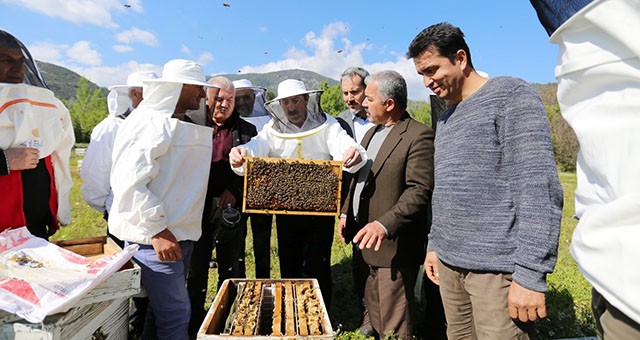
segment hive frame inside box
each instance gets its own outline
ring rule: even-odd
[[[242,206],[243,212],[250,213],[273,214],[305,215],[324,216],[336,216],[340,214],[340,207],[342,179],[342,162],[329,160],[310,160],[304,159],[282,158],[254,157],[247,157],[245,159],[245,167],[243,195],[243,202]],[[327,212],[303,211],[278,210],[276,209],[261,209],[247,208],[247,182],[248,178],[247,173],[250,169],[251,163],[258,159],[267,162],[275,163],[282,161],[294,163],[295,162],[311,164],[324,164],[329,163],[338,177],[338,186],[336,194],[336,212]]]
[[[99,302],[121,298],[127,298],[140,293],[140,267],[132,261],[128,261],[120,270],[114,273],[101,283],[86,293],[73,307],[85,306]],[[97,257],[103,255],[114,254],[122,250],[111,238],[103,236],[101,237],[86,238],[71,240],[59,241],[51,242],[61,247],[83,256],[90,257]],[[17,321],[22,319],[13,314],[0,310],[0,324]]]
[[[273,279],[269,280],[263,279],[227,279],[223,283],[214,300],[197,334],[197,339],[241,339],[245,340],[252,339],[266,340],[285,339],[334,339],[334,334],[326,307],[324,303],[318,283],[316,279]],[[235,298],[237,286],[241,282],[251,282],[260,282],[272,284],[279,282],[284,283],[288,281],[293,283],[300,282],[311,282],[313,288],[318,297],[323,313],[323,324],[324,334],[303,336],[299,335],[265,336],[260,335],[248,336],[236,336],[225,334],[220,334],[218,330],[223,329]]]

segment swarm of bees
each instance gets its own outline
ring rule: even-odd
[[[336,212],[339,200],[338,193],[340,178],[333,170],[331,163],[327,162],[306,163],[295,161],[288,161],[282,160],[274,162],[269,162],[255,157],[248,165],[246,183],[247,181],[246,196],[246,209],[261,209],[295,211],[316,212]]]

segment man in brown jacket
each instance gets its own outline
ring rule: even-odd
[[[413,301],[413,290],[419,269],[424,259],[429,225],[430,198],[433,185],[433,147],[434,133],[432,129],[412,119],[406,111],[407,101],[406,81],[396,71],[384,71],[365,78],[366,85],[364,105],[369,120],[377,126],[366,133],[362,142],[370,159],[357,175],[357,181],[353,181],[338,226],[341,237],[350,239],[350,230],[358,230],[352,242],[359,244],[365,261],[370,267],[364,297],[373,328],[383,339],[392,332],[401,339],[411,339],[413,335],[411,312]]]

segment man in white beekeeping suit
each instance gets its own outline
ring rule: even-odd
[[[230,163],[236,173],[240,175],[244,172],[244,156],[292,158],[323,160],[343,160],[343,169],[354,173],[362,167],[367,159],[366,151],[342,129],[336,120],[322,111],[320,104],[321,91],[308,91],[302,81],[288,78],[278,85],[278,97],[264,104],[273,118],[249,143],[232,149],[230,155]],[[281,277],[286,278],[310,277],[318,279],[322,295],[327,306],[330,302],[332,286],[330,262],[335,220],[333,216],[285,215],[277,215],[276,220]]]
[[[113,198],[109,177],[112,163],[111,156],[115,137],[118,129],[125,119],[139,104],[143,100],[142,81],[157,78],[156,73],[148,71],[132,72],[128,77],[126,85],[118,85],[109,87],[110,92],[107,99],[109,112],[108,116],[95,126],[92,131],[89,145],[84,156],[80,174],[83,182],[81,188],[82,196],[91,208],[102,213],[107,221]],[[123,241],[115,239],[119,246],[123,247]]]
[[[201,224],[210,162],[202,162],[211,158],[212,146],[212,128],[192,124],[186,114],[187,110],[198,110],[205,95],[204,87],[211,87],[206,81],[201,66],[190,60],[174,59],[165,64],[161,78],[144,81],[144,99],[120,127],[114,144],[111,182],[114,198],[109,217],[109,232],[129,244],[138,244],[139,248],[133,259],[140,265],[142,282],[149,299],[143,338],[166,339],[187,339],[190,314],[190,304],[185,284],[193,243],[201,237]]]

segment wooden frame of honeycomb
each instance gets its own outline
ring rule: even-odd
[[[324,305],[317,281],[313,279],[286,279],[274,280],[240,279],[229,279],[224,282],[198,334],[198,339],[309,339],[332,339],[334,334],[330,324],[328,314]]]
[[[337,161],[272,158],[246,157],[244,182],[243,211],[250,213],[281,214],[312,215],[335,216],[340,214],[340,197],[342,181],[342,163]]]

